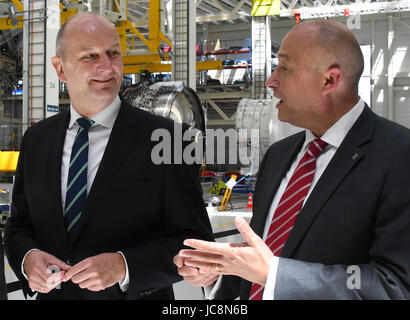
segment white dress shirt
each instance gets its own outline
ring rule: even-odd
[[[117,96],[113,102],[107,107],[90,118],[95,122],[88,131],[89,143],[88,159],[87,182],[87,195],[88,195],[98,169],[112,130],[113,126],[121,105],[121,99]],[[77,119],[82,117],[71,104],[70,109],[71,118],[66,133],[62,157],[61,178],[61,186],[62,206],[64,211],[65,204],[69,167],[71,152],[79,127]]]
[[[117,95],[113,102],[107,107],[98,113],[90,117],[94,122],[88,131],[89,141],[88,163],[87,176],[88,181],[87,186],[87,195],[88,195],[99,167],[115,121],[119,112],[121,105],[121,101],[118,95]],[[82,117],[71,104],[70,109],[70,121],[66,133],[63,150],[61,172],[61,187],[62,207],[64,212],[66,196],[67,183],[71,153],[75,138],[79,128],[77,121],[77,119]],[[127,291],[129,283],[129,274],[126,260],[122,252],[118,252],[123,256],[126,267],[126,276],[124,280],[119,282],[120,287],[123,292]],[[25,258],[30,251],[25,256],[22,263],[23,274],[25,275],[23,267]]]
[[[316,169],[313,180],[303,204],[304,204],[310,195],[314,187],[346,136],[364,109],[364,103],[361,98],[358,103],[344,115],[330,128],[319,138],[328,144],[321,154],[317,157],[316,164]],[[262,239],[265,241],[268,233],[269,228],[280,199],[299,162],[307,150],[310,142],[318,138],[309,130],[305,131],[306,136],[304,144],[286,174],[283,178],[272,202],[266,222]],[[269,272],[262,299],[265,300],[270,300],[274,299],[274,294],[276,279],[278,264],[280,258],[275,256]],[[207,299],[213,299],[221,283],[221,278],[220,276],[213,288],[208,287],[204,289]]]

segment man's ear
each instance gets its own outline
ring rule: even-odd
[[[324,75],[323,84],[322,83],[323,94],[329,94],[333,92],[339,86],[342,79],[342,72],[338,66],[333,66],[328,69]]]
[[[59,56],[55,56],[51,58],[51,60],[52,64],[56,71],[59,79],[60,79],[61,82],[67,82],[67,80],[64,73],[63,67],[61,61],[61,57]]]

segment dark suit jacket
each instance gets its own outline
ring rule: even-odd
[[[183,246],[183,240],[191,237],[212,240],[211,226],[203,202],[197,167],[185,165],[154,165],[151,159],[151,149],[157,142],[151,142],[151,133],[158,128],[166,128],[172,136],[174,125],[173,121],[155,116],[144,111],[122,103],[104,154],[87,200],[86,206],[72,241],[68,239],[64,221],[61,200],[61,165],[64,140],[70,116],[67,111],[42,121],[28,129],[24,136],[14,185],[11,216],[6,226],[6,250],[10,264],[23,285],[23,290],[29,293],[28,283],[20,271],[23,256],[32,248],[41,249],[72,265],[84,259],[101,253],[123,251],[129,268],[130,282],[127,293],[123,294],[118,284],[97,293],[81,289],[70,281],[62,284],[60,290],[55,289],[46,295],[39,294],[39,299],[102,299],[173,298],[172,283],[181,280],[173,263],[172,258]]]
[[[0,300],[7,300],[7,295],[5,278],[4,269],[4,259],[3,244],[1,232],[0,233],[0,277]]]
[[[283,249],[279,260],[274,299],[410,299],[410,130],[376,115],[366,106],[361,115],[347,135],[322,175],[298,216],[297,220]],[[305,133],[301,132],[271,145],[262,162],[255,191],[253,217],[250,225],[258,235],[262,236],[267,216],[275,193],[282,179],[304,143]],[[248,281],[241,281],[235,277],[226,277],[217,297],[226,299],[240,295],[242,299],[248,299],[251,285]],[[353,287],[347,284],[359,273],[348,273],[349,265],[356,265],[360,268],[360,277]]]

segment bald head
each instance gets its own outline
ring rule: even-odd
[[[56,42],[56,55],[63,57],[66,51],[66,45],[65,41],[66,39],[66,35],[72,31],[77,32],[81,32],[81,28],[85,29],[92,24],[98,24],[106,26],[115,30],[114,25],[109,21],[103,17],[95,13],[91,12],[82,12],[72,16],[67,20],[60,29],[57,35]]]
[[[331,67],[336,67],[340,68],[343,74],[345,83],[349,89],[357,92],[358,84],[363,71],[364,63],[363,56],[358,42],[354,34],[343,24],[335,21],[327,20],[312,21],[304,22],[293,27],[287,36],[294,36],[300,38],[300,51],[307,55],[312,68],[316,68],[321,70],[325,70]]]

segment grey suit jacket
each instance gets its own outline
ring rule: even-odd
[[[275,287],[275,299],[410,299],[410,130],[378,116],[366,107],[340,146],[319,180],[300,213],[293,229],[281,253]],[[262,162],[254,198],[254,211],[251,226],[258,235],[262,235],[270,206],[276,190],[304,142],[305,134],[301,132],[271,145]],[[241,299],[248,299],[251,283],[234,277],[225,277],[217,298],[232,298],[240,292]]]

